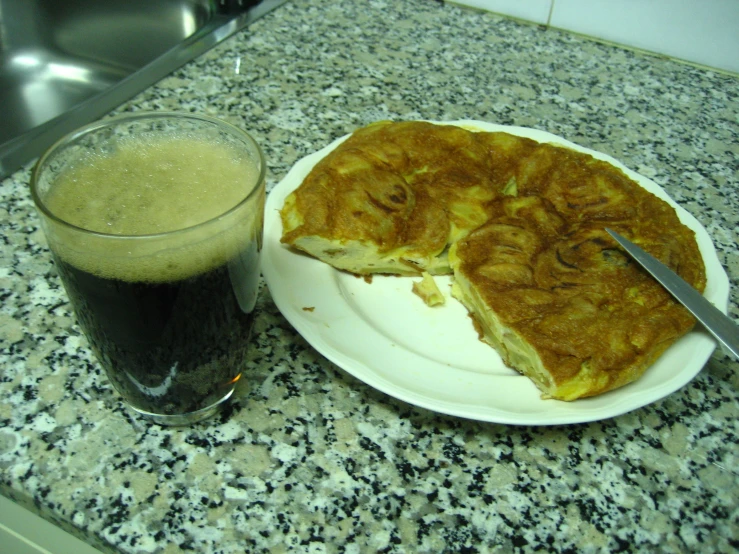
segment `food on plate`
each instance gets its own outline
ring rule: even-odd
[[[433,277],[428,272],[423,272],[421,281],[414,281],[412,287],[412,292],[421,298],[428,306],[432,307],[445,304],[445,298],[439,289]]]
[[[307,253],[339,269],[363,275],[378,273],[424,276],[417,288],[427,287],[431,275],[453,273],[453,295],[466,306],[481,339],[495,348],[508,365],[531,379],[546,397],[569,400],[600,394],[634,381],[673,343],[693,327],[695,319],[629,257],[604,230],[609,227],[644,247],[701,292],[705,286],[705,268],[693,232],[681,223],[673,207],[646,190],[615,166],[582,152],[502,132],[486,132],[426,122],[379,122],[358,130],[318,162],[299,187],[288,196],[281,211],[283,229],[282,242]]]
[[[281,212],[283,227],[282,241],[308,253],[338,268],[358,274],[388,273],[406,275],[417,275],[424,271],[434,274],[450,273],[446,251],[453,241],[487,221],[486,205],[498,195],[486,146],[478,140],[476,134],[455,126],[439,126],[414,122],[390,124],[383,122],[355,131],[349,139],[316,165],[297,191],[289,195]]]

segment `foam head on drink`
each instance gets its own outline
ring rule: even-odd
[[[220,400],[232,388],[243,367],[257,293],[264,195],[263,185],[252,193],[260,176],[259,162],[226,141],[174,134],[166,137],[139,135],[118,140],[113,148],[87,154],[59,174],[45,199],[48,211],[75,228],[62,225],[47,229],[50,246],[81,326],[117,390],[138,410],[158,414],[181,414],[200,410]]]

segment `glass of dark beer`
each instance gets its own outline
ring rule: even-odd
[[[61,139],[41,157],[32,174],[31,191],[56,266],[82,330],[113,385],[125,401],[137,411],[164,425],[185,425],[213,416],[230,397],[244,369],[258,291],[265,194],[265,164],[260,148],[248,133],[217,119],[197,115],[170,113],[136,113],[95,122]]]

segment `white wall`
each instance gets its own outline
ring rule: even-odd
[[[453,0],[454,3],[475,7],[507,15],[662,54],[711,67],[739,73],[739,0]]]

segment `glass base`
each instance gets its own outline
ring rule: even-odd
[[[209,406],[196,411],[182,414],[175,414],[167,415],[148,412],[131,406],[133,410],[150,420],[161,425],[170,426],[184,426],[199,422],[209,418],[217,414],[225,405],[231,397],[235,389],[235,385],[226,395],[216,402]]]

